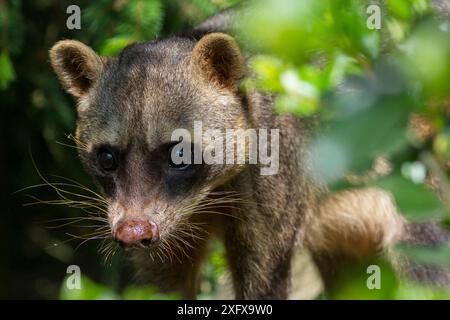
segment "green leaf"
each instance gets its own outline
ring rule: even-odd
[[[85,276],[81,276],[81,282],[80,289],[69,289],[67,285],[66,286],[67,281],[70,276],[68,276],[62,283],[60,291],[60,300],[103,300],[118,299],[118,295],[116,294],[110,289],[103,285],[98,284],[93,281]]]
[[[0,55],[0,89],[6,89],[13,80],[15,80],[16,76],[12,63],[9,56],[6,52],[2,52]]]
[[[100,54],[102,55],[109,56],[117,54],[119,52],[129,44],[133,42],[135,40],[129,37],[121,36],[123,37],[116,37],[108,39],[107,39],[103,45],[100,50]]]
[[[333,289],[327,294],[329,299],[348,300],[368,300],[393,299],[399,284],[392,267],[381,259],[365,263],[347,265],[340,273],[336,275],[336,282]],[[376,272],[379,272],[380,287],[370,289],[368,284],[372,284],[372,279]],[[377,268],[378,269],[374,271],[368,268],[370,266]]]
[[[123,291],[122,295],[122,299],[129,300],[176,300],[182,297],[177,293],[160,294],[158,289],[156,287],[152,286],[139,287],[135,286],[129,286]]]
[[[309,116],[314,114],[318,112],[319,108],[319,103],[318,98],[314,98],[302,97],[286,94],[288,95],[281,95],[277,97],[275,105],[275,110],[279,113],[289,113],[294,114],[300,116]]]
[[[129,0],[121,11],[122,23],[117,25],[117,30],[120,35],[132,35],[139,40],[146,40],[154,38],[160,32],[162,25],[162,19],[164,15],[161,2],[158,0]]]
[[[317,172],[320,178],[332,184],[338,182],[348,172],[362,173],[371,168],[374,160],[380,154],[390,155],[403,149],[407,144],[405,135],[407,123],[408,109],[404,100],[387,98],[372,106],[365,106],[357,110],[332,108],[333,113],[341,113],[334,115],[334,120],[330,121],[329,128],[315,140],[312,146],[313,172]],[[365,102],[361,101],[361,106]]]
[[[409,73],[410,77],[416,81],[415,85],[434,97],[447,97],[450,87],[450,25],[449,21],[441,22],[437,20],[430,19],[420,23],[409,38],[400,45],[401,53],[397,56],[407,73]]]
[[[395,299],[400,300],[450,300],[450,291],[442,288],[440,288],[422,285],[416,283],[406,282],[401,282],[395,294]]]
[[[414,220],[426,220],[434,218],[442,219],[448,214],[447,210],[434,192],[427,188],[422,184],[416,184],[409,180],[404,178],[398,174],[382,178],[372,183],[373,185],[390,191],[393,195],[400,211],[408,218]]]
[[[269,56],[256,56],[251,60],[250,65],[251,69],[256,73],[259,86],[266,90],[279,93],[283,92],[283,88],[280,81],[280,76],[284,68],[283,63],[279,59]]]
[[[391,14],[398,18],[405,20],[410,19],[412,15],[412,10],[411,1],[407,0],[389,0],[387,3],[388,8]]]
[[[360,74],[361,72],[356,65],[356,60],[344,54],[337,52],[327,67],[326,73],[325,71],[324,75],[324,83],[322,86],[322,90],[327,90],[334,87],[343,81],[348,74]]]

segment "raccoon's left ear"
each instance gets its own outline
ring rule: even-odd
[[[245,66],[243,57],[235,40],[229,35],[222,33],[210,33],[199,40],[195,46],[192,53],[191,62],[196,71],[205,76],[207,80],[211,81],[223,88],[229,89],[233,91],[237,91],[239,84],[245,73]]]
[[[58,42],[51,48],[49,53],[52,66],[66,90],[77,98],[82,96],[89,91],[92,86],[98,79],[103,67],[102,59],[89,47],[78,41],[72,40],[64,40]]]

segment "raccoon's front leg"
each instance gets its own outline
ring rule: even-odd
[[[283,240],[276,236],[272,237],[270,233],[260,233],[268,226],[262,226],[257,222],[251,222],[247,223],[236,223],[232,229],[228,232],[226,240],[227,254],[230,267],[232,274],[236,299],[287,299],[290,282],[290,272],[293,244],[286,246],[286,249],[280,248],[279,243]]]
[[[225,242],[228,260],[232,275],[236,299],[286,299],[289,291],[291,262],[295,240],[295,235],[294,228],[284,233],[277,231],[277,224],[263,218],[256,211],[250,212],[246,212],[247,217],[244,221],[237,219],[232,222],[225,235]]]

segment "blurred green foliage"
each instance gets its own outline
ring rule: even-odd
[[[243,87],[257,87],[277,94],[276,111],[325,119],[313,143],[314,171],[334,189],[375,185],[391,191],[402,213],[412,220],[437,220],[444,224],[449,222],[450,188],[448,177],[450,165],[450,21],[438,16],[429,0],[358,1],[354,0],[263,0],[246,2],[235,36],[247,51],[259,53],[251,58],[250,65],[257,75],[256,80],[246,80]],[[0,191],[5,211],[0,226],[0,248],[6,258],[0,265],[0,297],[83,299],[99,299],[178,298],[174,295],[161,295],[152,288],[137,288],[123,282],[130,270],[120,257],[114,257],[108,265],[98,263],[95,243],[76,251],[78,243],[68,242],[64,229],[49,230],[43,222],[62,215],[75,217],[80,215],[79,210],[42,207],[25,208],[20,205],[27,201],[20,195],[8,196],[20,188],[41,183],[31,160],[31,154],[42,173],[74,178],[90,187],[90,180],[84,173],[73,149],[57,143],[71,143],[64,136],[74,131],[75,115],[71,99],[63,93],[48,64],[47,51],[59,39],[74,38],[86,42],[103,55],[113,55],[128,44],[170,34],[192,26],[218,11],[240,2],[236,0],[160,0],[38,1],[0,0],[0,150],[8,150],[0,155],[0,173],[4,179]],[[450,297],[446,291],[396,281],[389,266],[379,263],[383,269],[383,290],[377,293],[367,291],[365,269],[349,272],[335,292],[325,293],[325,298],[413,298],[421,299]],[[223,247],[217,243],[202,276],[202,298],[211,298],[220,287],[225,267]],[[449,267],[450,249],[444,246],[435,250],[424,248],[398,248],[418,261]],[[63,271],[69,263],[79,264],[83,271],[82,290],[66,290]],[[80,5],[82,30],[66,29],[66,8],[72,4]],[[372,29],[367,26],[369,4],[379,4],[381,8],[381,29]],[[389,175],[378,173],[375,160],[381,156],[389,162]],[[56,197],[50,187],[31,194],[44,199]],[[75,226],[77,233],[86,232]]]
[[[412,221],[439,221],[444,227],[448,224],[450,203],[449,199],[450,185],[448,177],[450,166],[449,148],[450,82],[450,21],[443,12],[437,12],[432,1],[418,0],[362,1],[264,0],[251,4],[240,28],[243,33],[238,37],[249,49],[259,53],[251,60],[251,66],[258,76],[257,80],[246,83],[250,88],[255,86],[278,94],[276,106],[278,112],[320,117],[324,122],[313,142],[312,155],[313,172],[334,189],[366,186],[377,186],[391,191],[402,213]],[[364,280],[368,276],[364,273],[358,280],[357,272],[349,272],[347,277],[329,297],[336,298],[450,298],[449,292],[407,284],[399,286],[393,277],[378,297],[368,293]],[[447,245],[438,248],[404,247],[397,249],[420,263],[449,268],[450,252]],[[367,8],[375,4],[379,7],[380,29],[369,28],[368,21],[374,18],[374,11]],[[376,160],[381,158],[389,163],[385,172],[376,167]],[[389,267],[383,266],[383,276],[390,274]]]
[[[137,300],[147,299],[154,300],[173,300],[182,298],[178,292],[164,294],[159,292],[157,288],[153,286],[144,286],[128,285],[118,291],[112,288],[96,282],[92,280],[85,275],[81,275],[80,288],[70,290],[66,283],[70,280],[71,275],[69,275],[62,281],[59,294],[59,298],[65,300],[109,300],[114,299]],[[212,299],[221,285],[220,280],[225,273],[226,264],[224,256],[224,246],[219,242],[214,240],[213,244],[211,257],[202,271],[200,280],[201,292],[197,299]]]
[[[120,295],[112,290],[112,289],[104,285],[96,283],[85,276],[81,276],[80,289],[68,289],[66,285],[67,277],[62,283],[59,298],[63,300],[112,300],[116,299],[131,300],[165,300],[169,299],[171,300],[180,299],[180,295],[176,293],[170,294],[160,294],[157,288],[151,286],[145,287],[129,286],[125,288]]]

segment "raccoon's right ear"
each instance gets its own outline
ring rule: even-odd
[[[98,79],[102,70],[103,64],[101,58],[89,47],[79,41],[71,40],[64,40],[56,43],[50,50],[49,54],[52,67],[67,91],[77,98],[83,96],[92,86]]]

